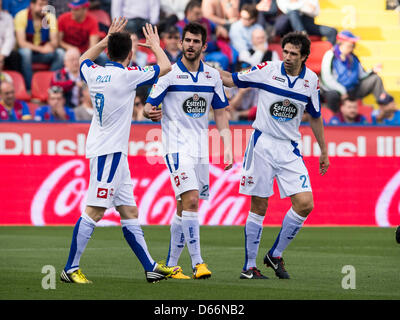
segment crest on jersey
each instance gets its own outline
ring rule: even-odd
[[[286,122],[291,120],[296,117],[297,113],[298,115],[298,110],[297,106],[292,103],[289,99],[284,99],[283,101],[279,101],[274,103],[270,106],[270,113],[273,119],[274,118],[276,121],[281,122]]]
[[[202,97],[197,94],[194,94],[193,96],[189,98],[184,101],[182,107],[184,112],[189,116],[196,119],[201,117],[206,113],[207,107],[207,101]]]

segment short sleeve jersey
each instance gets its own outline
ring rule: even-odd
[[[183,153],[200,158],[208,158],[208,128],[210,107],[215,109],[224,108],[229,104],[223,89],[223,85],[217,70],[201,62],[197,73],[189,72],[180,59],[172,66],[172,70],[164,76],[159,78],[156,84],[154,84],[147,100],[147,102],[154,106],[158,106],[162,103],[163,116],[161,121],[162,129],[162,141],[164,154],[175,153]]]
[[[89,90],[95,114],[92,119],[87,139],[86,148],[86,157],[91,158],[117,152],[128,154],[128,146],[136,88],[143,85],[150,85],[154,83],[158,76],[160,69],[158,65],[141,68],[137,67],[124,68],[122,64],[115,62],[109,62],[103,67],[95,64],[90,60],[84,60],[80,67],[81,77],[88,85]]]
[[[291,77],[286,72],[282,61],[264,62],[248,70],[232,74],[233,82],[240,88],[253,87],[259,89],[259,94],[257,106],[256,118],[252,126],[262,132],[279,139],[285,139],[296,141],[301,138],[299,127],[305,109],[313,118],[317,118],[321,116],[320,100],[320,92],[318,78],[314,72],[304,66],[297,77]]]

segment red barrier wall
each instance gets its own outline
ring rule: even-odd
[[[0,225],[74,225],[84,207],[89,178],[89,162],[84,156],[86,135],[89,124],[42,124],[30,123],[22,124],[2,123],[0,127],[0,200],[1,206]],[[309,127],[302,127],[302,151],[309,173],[314,193],[315,209],[306,221],[306,225],[336,225],[391,226],[400,224],[400,128],[354,127],[325,127],[331,164],[328,173],[322,177],[318,174],[318,150]],[[142,224],[169,224],[175,209],[175,202],[169,178],[169,173],[159,155],[161,134],[159,126],[150,124],[133,124],[129,152],[129,160],[134,186],[134,191]],[[231,125],[234,140],[235,168],[227,172],[223,172],[223,164],[219,164],[219,140],[215,138],[216,129],[211,127],[210,148],[213,152],[210,169],[210,200],[200,202],[200,220],[203,225],[239,225],[244,224],[250,205],[249,198],[238,193],[242,157],[247,139],[253,130],[247,125]],[[268,213],[264,223],[268,225],[279,225],[290,204],[288,199],[281,200],[276,187],[276,194],[270,198]],[[119,224],[119,216],[114,209],[109,209],[101,223],[105,225]]]

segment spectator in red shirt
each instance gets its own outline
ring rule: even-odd
[[[98,23],[95,17],[88,13],[89,1],[87,0],[74,0],[69,2],[68,6],[71,8],[71,11],[63,14],[58,18],[58,23],[60,38],[60,44],[63,49],[67,50],[72,47],[78,48],[82,54],[88,49],[96,44],[99,40],[99,30]],[[107,60],[107,55],[103,52],[96,61],[97,64],[104,65]]]
[[[56,71],[51,81],[51,86],[58,86],[63,88],[66,101],[66,104],[72,108],[75,108],[79,103],[79,93],[82,86],[82,81],[80,77],[79,65],[80,51],[76,47],[72,47],[66,51],[64,58],[64,68]]]

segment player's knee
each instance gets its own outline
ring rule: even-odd
[[[311,213],[314,207],[314,203],[313,200],[308,201],[301,202],[296,206],[298,207],[293,209],[300,215],[304,217]]]
[[[198,209],[199,200],[198,196],[194,195],[190,195],[189,197],[186,197],[185,201],[182,202],[183,208],[183,210],[193,211],[197,211]]]

